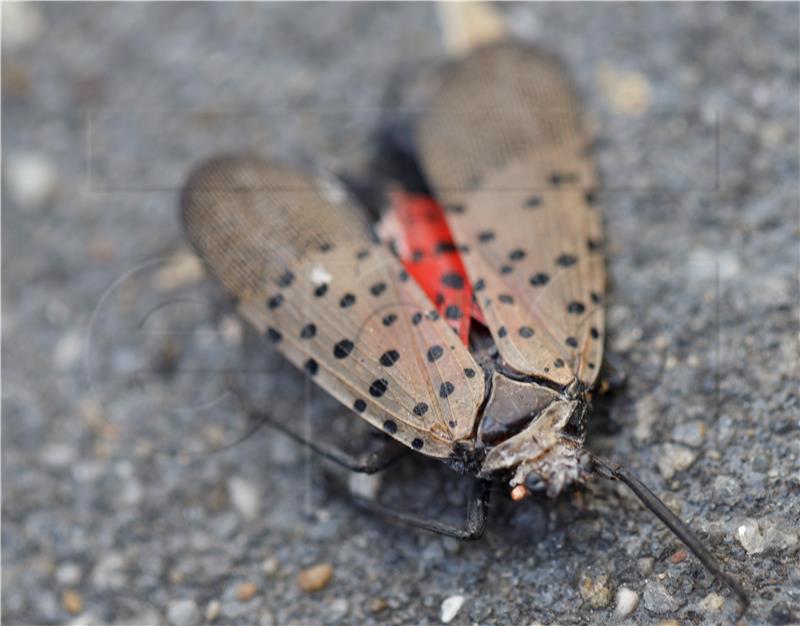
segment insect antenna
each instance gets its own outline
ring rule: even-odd
[[[591,455],[592,463],[598,474],[604,478],[611,480],[618,480],[625,484],[639,499],[641,503],[665,524],[674,535],[680,539],[715,577],[727,585],[738,597],[742,605],[742,613],[748,606],[750,601],[746,592],[739,582],[729,574],[723,570],[721,565],[683,521],[678,518],[649,488],[625,468],[595,455]]]

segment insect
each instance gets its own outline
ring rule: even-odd
[[[438,277],[450,291],[469,290],[475,297],[454,305],[452,295],[438,304],[456,308],[445,316],[437,309],[434,284],[426,278],[425,265],[413,276],[387,244],[377,239],[362,210],[333,182],[250,156],[221,157],[202,165],[189,179],[181,202],[187,235],[211,273],[236,297],[241,314],[297,367],[362,418],[411,449],[476,478],[464,528],[398,513],[404,523],[466,539],[478,538],[484,531],[491,482],[503,484],[514,501],[541,491],[554,498],[567,487],[597,476],[622,482],[691,549],[706,567],[747,603],[747,594],[683,524],[653,493],[625,469],[588,452],[583,445],[590,402],[603,360],[605,274],[601,220],[596,200],[596,179],[576,97],[558,64],[538,51],[513,42],[482,47],[450,70],[418,128],[417,140],[422,165],[445,213],[438,215],[435,204],[401,219],[400,232],[412,236],[428,211],[436,233],[443,214],[447,227],[439,253],[458,254],[456,271]],[[303,442],[355,470],[376,471],[392,459],[375,458],[363,463],[319,441]],[[290,424],[262,411],[272,425],[303,441]],[[451,322],[472,318],[469,328]],[[429,246],[421,256],[438,254]]]

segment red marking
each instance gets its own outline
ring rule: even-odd
[[[430,197],[408,193],[402,190],[396,189],[391,192],[391,202],[393,209],[386,226],[395,241],[395,248],[405,268],[427,294],[447,323],[456,331],[467,346],[471,317],[483,322],[482,315],[473,302],[473,291],[451,233],[442,207]],[[453,319],[453,311],[461,312],[459,319]]]

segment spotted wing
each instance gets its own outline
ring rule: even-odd
[[[448,210],[448,219],[457,242],[465,250],[463,257],[480,306],[502,357],[516,370],[567,385],[576,377],[589,385],[594,381],[602,359],[604,271],[601,220],[594,203],[595,172],[587,154],[588,139],[581,127],[580,111],[574,94],[558,65],[538,52],[515,44],[502,44],[478,50],[447,75],[418,131],[422,159],[431,181]]]
[[[471,435],[478,407],[483,398],[483,375],[458,337],[433,309],[431,303],[385,246],[374,242],[363,216],[338,185],[248,156],[217,159],[199,168],[190,178],[183,196],[183,219],[188,236],[212,274],[238,299],[241,314],[259,331],[268,336],[287,357],[336,398],[402,442],[432,456],[448,456],[453,442]]]

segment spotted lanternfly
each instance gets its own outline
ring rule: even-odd
[[[746,593],[674,514],[628,471],[584,450],[585,420],[603,358],[605,274],[595,175],[576,97],[558,65],[540,52],[513,43],[486,46],[452,67],[418,128],[419,157],[439,202],[415,200],[396,216],[394,247],[378,240],[364,214],[349,196],[331,183],[255,157],[224,157],[203,165],[190,177],[183,195],[183,217],[188,237],[212,274],[236,297],[241,314],[299,369],[365,420],[408,447],[478,479],[464,529],[400,514],[402,522],[466,539],[478,538],[484,530],[490,483],[503,484],[514,501],[540,490],[553,498],[569,486],[596,476],[622,481],[746,604]],[[303,442],[337,461],[352,465],[344,454],[316,441]],[[264,420],[303,441],[288,425],[267,414]],[[357,469],[372,471],[383,465],[379,461]]]

